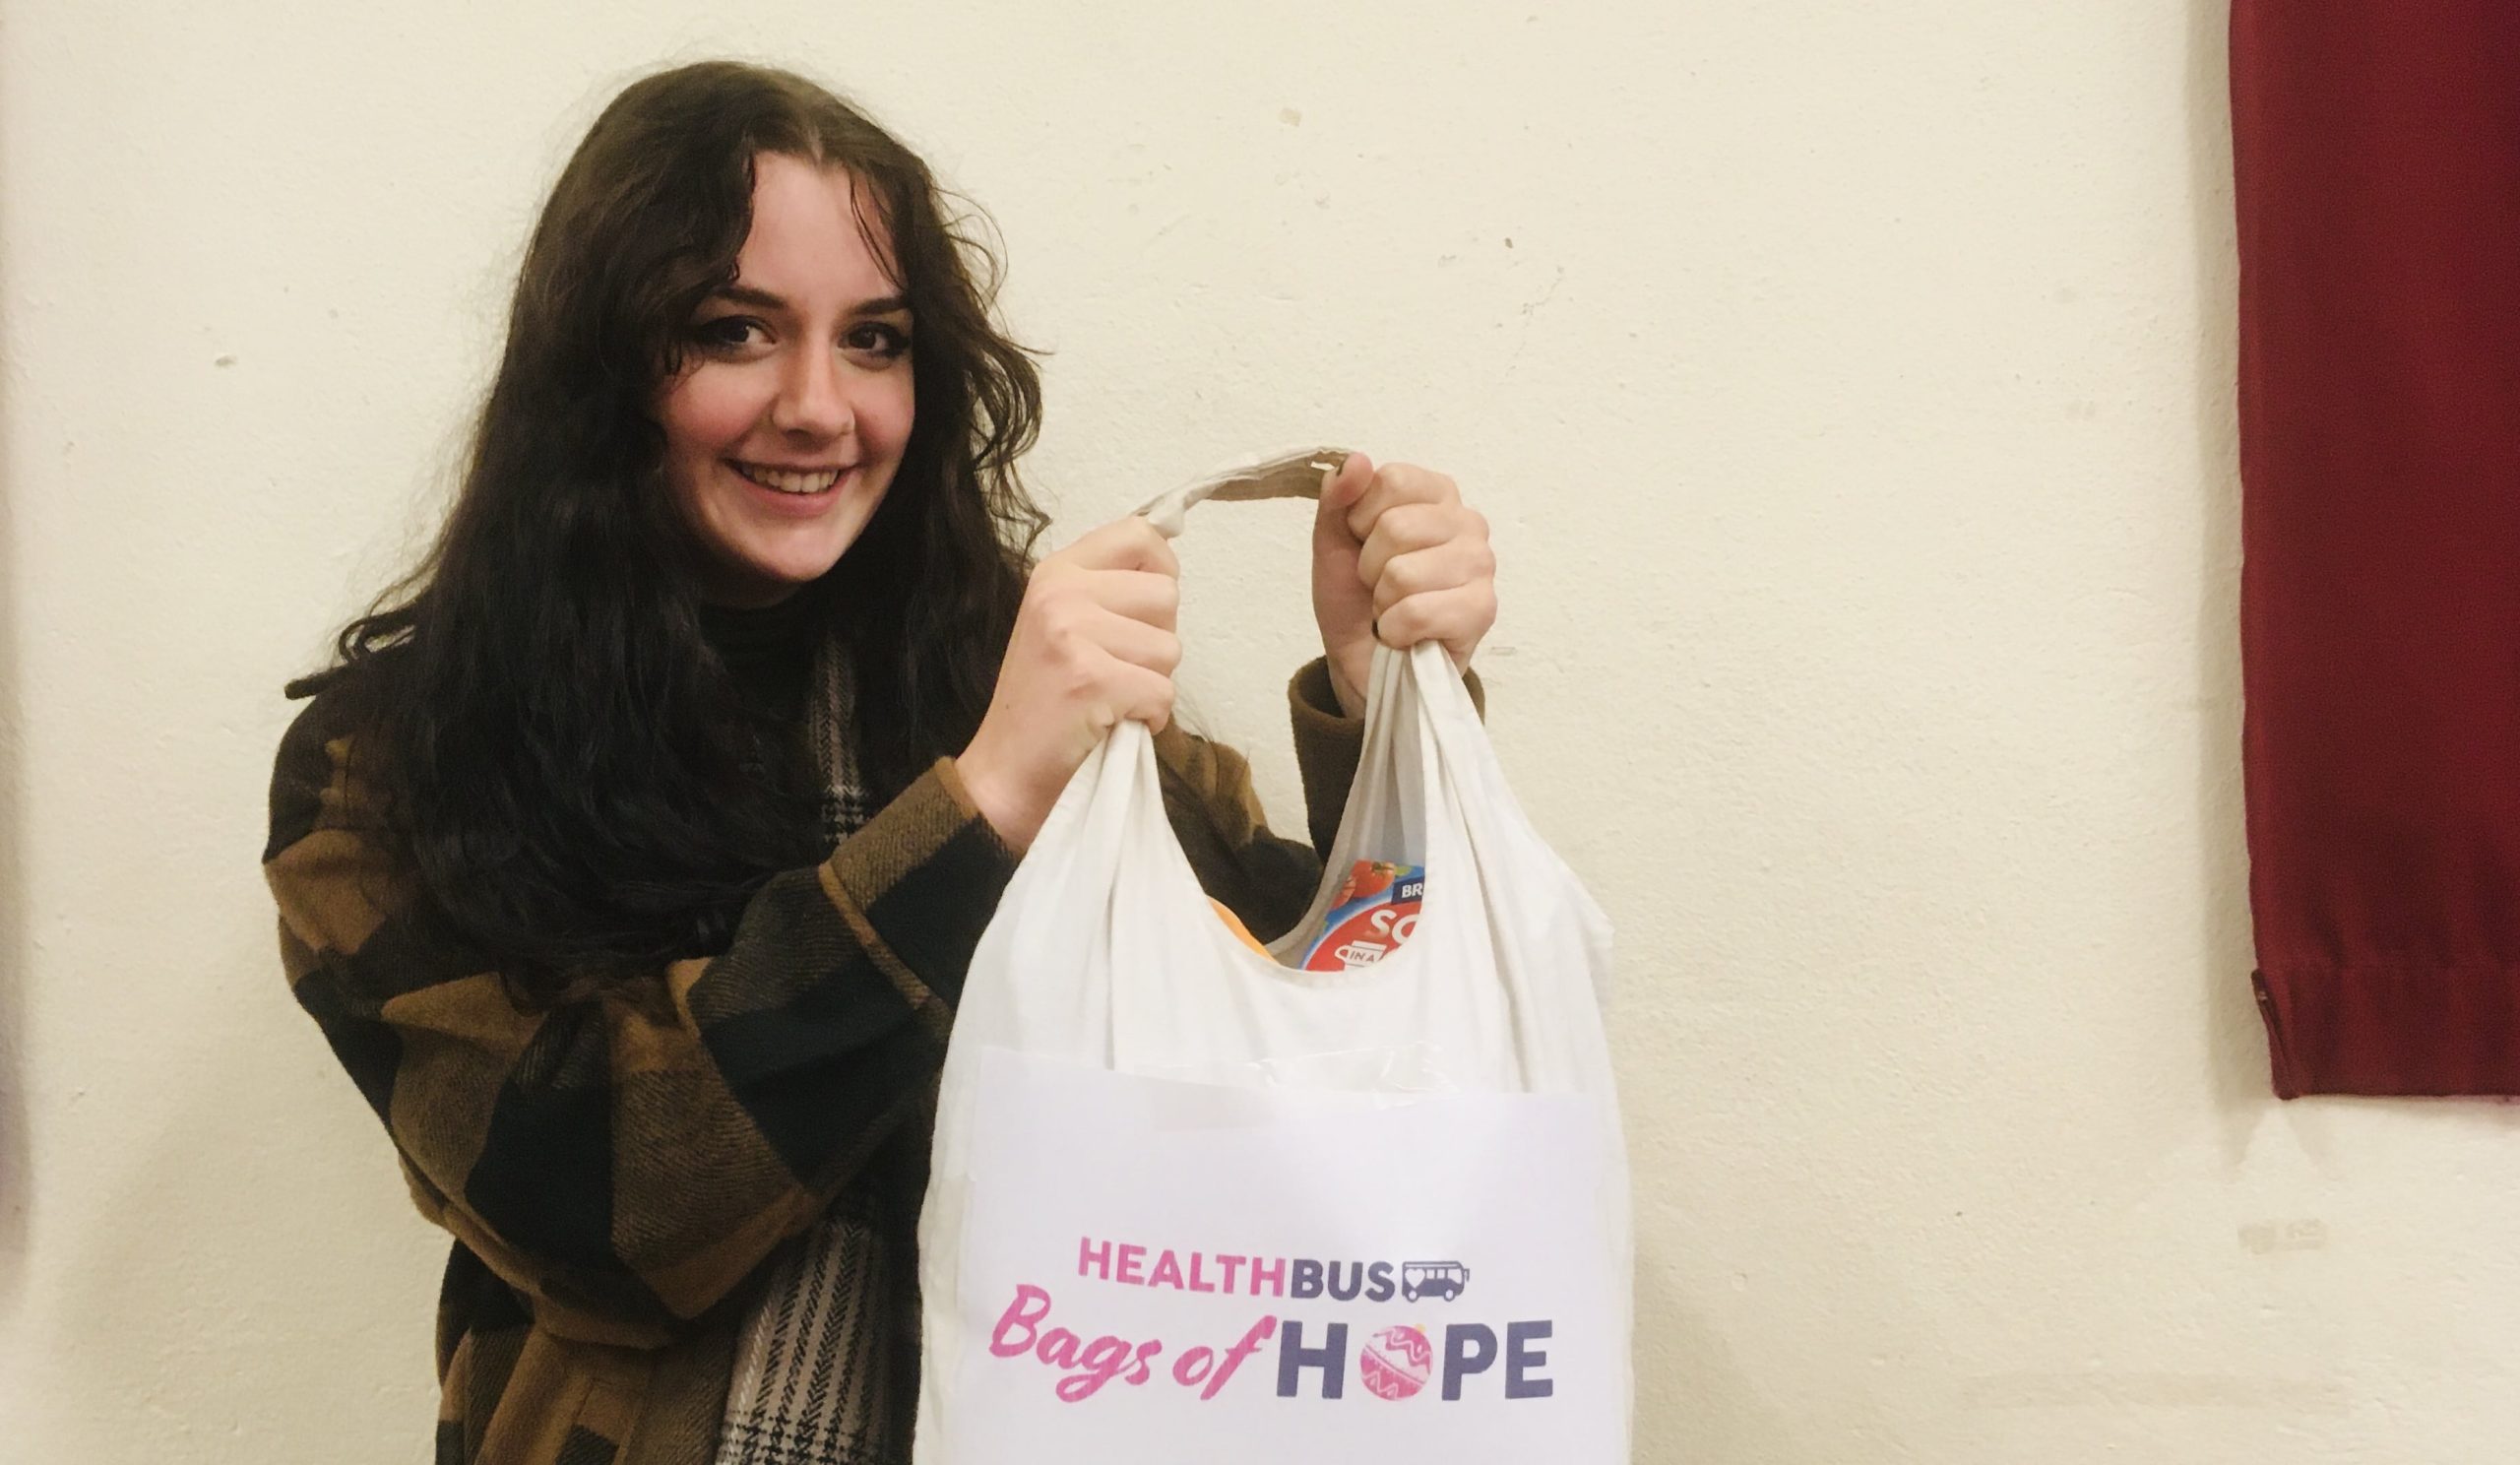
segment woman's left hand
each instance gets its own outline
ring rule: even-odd
[[[1484,517],[1463,504],[1453,478],[1421,468],[1397,463],[1377,470],[1362,453],[1353,455],[1326,477],[1313,535],[1313,599],[1335,693],[1348,716],[1361,715],[1375,639],[1402,650],[1429,640],[1441,643],[1463,669],[1496,618],[1495,562]]]

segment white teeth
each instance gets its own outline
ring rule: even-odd
[[[829,490],[839,479],[846,470],[837,469],[802,473],[739,464],[734,466],[738,474],[757,484],[784,493],[799,495],[809,495]]]

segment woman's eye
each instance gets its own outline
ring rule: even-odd
[[[763,329],[758,321],[748,317],[728,316],[701,322],[693,328],[693,337],[703,346],[720,349],[734,349],[753,344],[753,333]]]
[[[851,350],[872,354],[885,359],[896,358],[908,352],[911,345],[910,334],[895,326],[880,322],[867,322],[851,330],[845,339],[845,345]]]

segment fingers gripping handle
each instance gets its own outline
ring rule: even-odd
[[[1180,536],[1188,508],[1212,498],[1222,501],[1253,501],[1281,498],[1319,499],[1325,474],[1335,470],[1350,456],[1347,450],[1323,447],[1291,452],[1255,464],[1209,476],[1161,494],[1136,511],[1168,540]]]

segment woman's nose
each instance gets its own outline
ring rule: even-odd
[[[845,435],[853,428],[854,415],[840,363],[830,351],[799,351],[784,377],[777,401],[773,404],[772,422],[779,431],[822,440]]]

